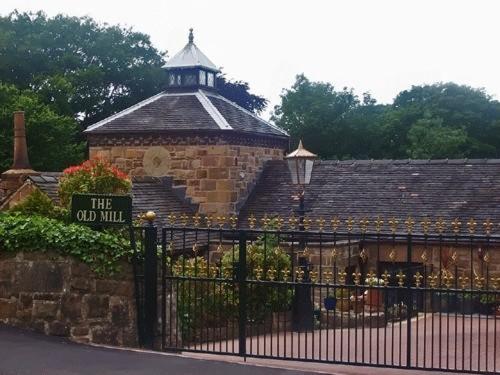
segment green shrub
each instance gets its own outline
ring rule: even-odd
[[[257,279],[261,276],[262,280],[269,279],[268,274],[269,269],[274,275],[274,280],[283,281],[284,277],[283,270],[291,271],[291,261],[290,257],[284,250],[280,248],[277,236],[272,234],[267,234],[266,236],[262,235],[254,242],[247,247],[247,267],[249,279]],[[284,311],[289,310],[293,295],[293,291],[289,286],[283,285],[278,287],[274,284],[256,283],[250,283],[248,287],[247,306],[247,315],[249,319],[254,322],[260,323],[273,312]],[[239,260],[239,248],[234,251],[227,252],[223,255],[222,262],[223,269],[230,268],[236,268]]]
[[[204,327],[221,327],[227,325],[237,317],[237,305],[235,305],[235,293],[234,284],[227,282],[206,280],[207,277],[213,278],[217,276],[218,271],[214,266],[208,267],[207,261],[202,257],[187,258],[180,256],[175,262],[172,269],[174,276],[183,276],[191,278],[186,280],[180,279],[175,282],[177,295],[177,311],[182,338],[186,341],[194,341],[197,336],[201,335]]]
[[[348,288],[340,287],[339,287],[335,289],[335,297],[341,299],[346,299],[350,297],[351,293]]]
[[[72,256],[89,265],[92,270],[101,275],[112,274],[118,270],[118,261],[130,258],[132,253],[130,246],[126,239],[104,232],[95,231],[87,227],[75,224],[66,224],[56,220],[40,216],[27,216],[19,214],[5,213],[0,213],[0,251],[13,253],[19,251],[34,252],[39,251],[43,252],[54,251],[63,255]]]
[[[67,209],[57,206],[45,193],[38,189],[36,189],[30,194],[24,200],[13,207],[10,212],[18,213],[29,216],[34,215],[42,216],[63,221],[69,221],[69,214]]]
[[[106,162],[99,159],[94,159],[83,162],[81,165],[70,167],[64,170],[59,182],[59,197],[63,206],[68,207],[71,201],[72,195],[76,193],[113,194],[126,194],[130,192],[131,188],[131,182],[127,175],[115,167]]]

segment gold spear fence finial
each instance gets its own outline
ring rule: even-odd
[[[460,232],[462,223],[460,222],[458,218],[455,218],[451,223],[452,227],[452,231],[456,234],[458,234]]]
[[[235,215],[231,215],[229,218],[230,226],[233,230],[237,228],[238,221],[238,217]]]
[[[374,222],[376,231],[378,233],[383,229],[384,223],[384,219],[379,216],[378,215]]]
[[[339,218],[335,216],[331,220],[331,225],[333,232],[337,232],[337,231],[339,227],[341,222]]]
[[[325,222],[325,218],[324,220],[321,216],[319,219],[316,219],[316,223],[317,221],[319,231],[322,232],[324,230]]]
[[[470,234],[474,234],[476,229],[477,223],[473,218],[470,218],[468,222],[467,223],[468,230]]]
[[[370,223],[370,219],[369,221],[366,217],[362,217],[359,222],[360,228],[362,233],[366,233],[369,225]]]
[[[421,222],[420,224],[422,228],[422,231],[426,236],[429,232],[429,230],[432,224],[432,222],[428,219],[430,218],[425,217]]]
[[[408,217],[405,221],[406,230],[408,234],[412,234],[415,223],[414,219],[410,216],[408,216]]]
[[[423,275],[418,271],[417,271],[414,276],[415,282],[416,287],[419,288],[421,286],[421,282],[423,278]]]
[[[248,219],[249,228],[254,230],[255,226],[257,220],[253,214],[252,213]]]
[[[347,229],[348,232],[352,232],[354,224],[354,222],[353,218],[349,216],[345,221]]]
[[[393,218],[392,218],[388,220],[388,223],[390,227],[392,233],[396,233],[399,222],[397,219]]]
[[[491,235],[492,230],[494,226],[494,225],[488,217],[483,223],[484,230],[487,236]]]
[[[284,219],[280,216],[277,216],[275,219],[276,229],[279,231],[281,231],[283,227],[284,223]]]
[[[446,229],[447,222],[442,219],[443,218],[438,218],[435,224],[436,231],[440,234],[442,234]]]

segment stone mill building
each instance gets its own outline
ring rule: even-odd
[[[164,91],[91,126],[85,132],[89,147],[89,157],[108,160],[134,177],[149,176],[170,178],[172,187],[191,203],[198,205],[198,211],[202,214],[216,214],[225,215],[237,212],[246,200],[266,162],[270,160],[282,159],[289,143],[287,133],[225,98],[218,93],[216,76],[220,69],[196,46],[191,29],[187,45],[167,62],[164,68],[166,85]]]

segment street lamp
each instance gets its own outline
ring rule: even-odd
[[[299,186],[298,198],[299,200],[299,208],[298,212],[299,216],[299,225],[300,231],[304,229],[303,225],[305,213],[304,200],[305,186],[310,183],[314,161],[318,156],[307,150],[303,146],[301,139],[297,149],[289,154],[285,158],[288,163],[288,167],[291,175],[292,183]]]
[[[297,149],[289,154],[285,157],[291,174],[292,183],[299,186],[298,198],[299,200],[299,208],[297,212],[299,215],[299,230],[304,232],[304,217],[306,212],[304,202],[305,186],[310,183],[314,161],[317,156],[304,148],[301,140]],[[295,288],[293,308],[293,326],[294,330],[299,332],[312,330],[314,326],[313,319],[313,307],[310,286],[306,284],[302,285],[296,284]],[[302,283],[309,283],[309,261],[304,255],[298,258],[298,266],[303,271],[303,276]],[[299,238],[299,251],[305,252],[305,239],[303,233]]]

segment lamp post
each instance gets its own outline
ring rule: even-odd
[[[305,186],[310,183],[314,161],[318,156],[307,150],[303,146],[301,139],[297,149],[289,154],[285,158],[287,161],[293,184],[299,186],[298,192],[299,206],[297,212],[299,215],[299,228],[302,232],[304,228],[305,205],[304,204]]]
[[[289,154],[285,158],[287,161],[293,184],[298,186],[298,193],[299,207],[297,211],[299,218],[299,229],[302,233],[305,229],[304,226],[304,219],[306,211],[305,206],[305,186],[310,183],[314,161],[317,156],[304,148],[301,140],[297,149]],[[307,331],[313,329],[313,304],[311,298],[311,290],[309,285],[295,285],[295,297],[293,307],[293,325],[295,331]],[[302,282],[305,283],[309,282],[309,263],[306,257],[298,257],[298,266],[303,272]],[[305,239],[303,233],[299,238],[299,251],[305,251]]]

